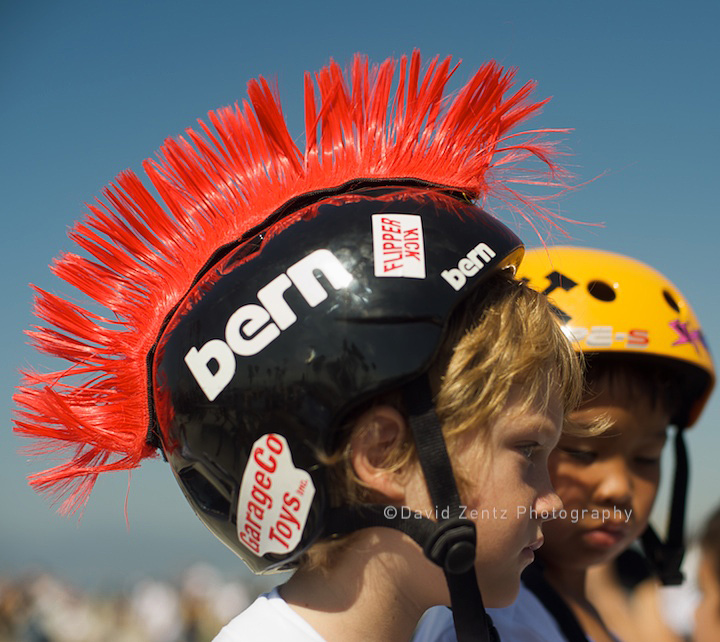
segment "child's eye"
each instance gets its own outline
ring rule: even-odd
[[[635,459],[636,463],[643,465],[652,466],[660,464],[660,456],[651,456],[647,457],[641,456],[637,456]]]
[[[589,464],[594,462],[597,458],[597,454],[593,451],[576,449],[570,448],[560,448],[561,451],[568,455],[572,458],[581,463],[585,464]]]
[[[525,459],[532,459],[537,450],[541,446],[537,443],[529,443],[518,446],[518,449]]]

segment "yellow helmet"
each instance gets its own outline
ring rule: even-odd
[[[568,246],[528,250],[517,275],[528,281],[532,287],[548,295],[562,320],[564,332],[583,353],[614,353],[626,355],[640,355],[665,361],[678,370],[687,386],[688,403],[673,421],[682,427],[692,426],[700,414],[713,387],[715,378],[713,362],[699,322],[689,304],[675,285],[659,272],[641,262],[619,254],[595,249]]]

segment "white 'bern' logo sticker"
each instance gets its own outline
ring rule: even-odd
[[[209,401],[214,401],[233,379],[237,366],[236,357],[254,356],[263,350],[296,322],[298,317],[284,297],[285,291],[294,287],[310,307],[314,308],[328,298],[328,293],[322,283],[318,280],[317,273],[323,274],[330,286],[337,290],[348,287],[355,278],[328,249],[318,249],[300,260],[260,289],[257,293],[257,303],[252,302],[239,306],[228,319],[225,328],[224,339],[216,338],[207,341],[199,348],[193,346],[186,354],[184,360],[191,373]]]

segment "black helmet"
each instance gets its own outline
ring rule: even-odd
[[[167,410],[159,425],[164,451],[187,498],[204,523],[256,572],[287,568],[325,532],[328,506],[326,471],[317,456],[336,449],[346,417],[365,400],[414,380],[428,369],[443,338],[449,316],[457,303],[498,269],[519,264],[523,251],[521,241],[506,227],[474,205],[436,189],[406,186],[369,187],[324,197],[280,220],[283,232],[276,234],[273,226],[230,249],[206,271],[176,310],[159,342],[153,368],[156,404]]]

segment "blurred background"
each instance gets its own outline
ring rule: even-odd
[[[554,205],[562,216],[605,226],[567,225],[571,238],[549,239],[625,252],[667,273],[694,306],[714,354],[720,354],[720,305],[716,265],[719,230],[717,191],[720,87],[718,79],[720,4],[708,0],[583,3],[574,1],[405,1],[245,3],[239,0],[112,0],[98,1],[2,0],[0,4],[0,217],[3,303],[0,318],[2,337],[0,463],[0,640],[205,640],[277,578],[254,578],[200,523],[182,497],[167,466],[160,460],[148,462],[138,471],[101,478],[81,519],[63,518],[26,486],[25,476],[42,466],[17,453],[23,444],[11,431],[12,395],[20,367],[49,365],[28,346],[23,332],[32,324],[30,283],[74,297],[46,268],[55,256],[72,248],[65,232],[118,173],[128,168],[140,173],[142,160],[152,155],[166,137],[178,135],[212,109],[243,100],[246,80],[259,75],[277,81],[290,126],[299,138],[302,126],[302,74],[334,59],[344,65],[359,50],[376,62],[420,48],[425,60],[437,54],[463,60],[452,85],[460,86],[481,63],[491,58],[518,69],[518,81],[538,80],[538,97],[554,97],[532,126],[573,128],[566,138],[568,163],[581,187]],[[689,437],[692,471],[688,517],[692,532],[720,499],[720,395],[716,395]],[[668,503],[664,486],[652,519],[663,531]],[[516,225],[530,246],[539,244],[527,225]]]

